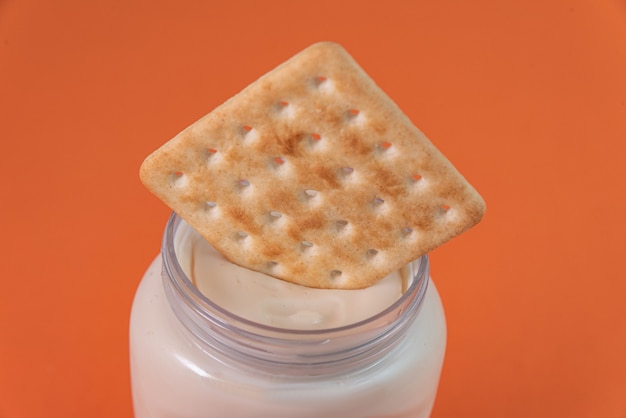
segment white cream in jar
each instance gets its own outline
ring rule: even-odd
[[[202,293],[219,306],[246,319],[270,326],[283,328],[304,330],[332,328],[348,325],[368,318],[384,310],[400,298],[408,282],[408,271],[396,271],[368,288],[355,290],[321,289],[309,288],[284,281],[232,264],[210,245],[192,228],[186,227],[176,235],[175,245],[180,256],[178,260],[186,275]]]
[[[182,220],[172,215],[165,232],[161,254],[150,266],[138,288],[132,310],[130,332],[131,372],[135,417],[303,418],[312,417],[428,417],[434,402],[445,350],[446,332],[444,314],[439,296],[428,276],[428,260],[424,257],[364,290],[327,290],[311,289],[274,279],[228,263]]]

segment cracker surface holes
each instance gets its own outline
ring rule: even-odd
[[[454,216],[454,212],[452,208],[448,205],[444,204],[439,206],[438,210],[439,214],[439,216],[445,218],[449,220],[450,219]]]
[[[300,202],[308,206],[310,210],[322,210],[323,206],[325,202],[322,195],[316,190],[311,189],[307,189],[300,193]]]
[[[290,102],[282,100],[277,103],[274,107],[276,111],[279,116],[284,117],[290,118],[293,117],[295,111],[294,107]]]
[[[203,212],[203,214],[207,216],[206,220],[210,219],[214,221],[220,221],[221,217],[221,211],[216,201],[207,201],[202,205],[198,205],[200,206],[199,210]]]
[[[325,76],[318,76],[313,79],[313,83],[314,87],[321,91],[331,91],[333,88],[333,84],[331,80],[327,77]]]
[[[387,141],[384,141],[377,144],[374,148],[374,154],[379,158],[386,159],[395,158],[400,150],[398,150],[396,146],[395,148],[392,143]],[[387,161],[388,164],[391,164],[391,161]]]
[[[222,156],[218,154],[218,150],[215,148],[207,148],[204,152],[204,158],[206,162],[207,165],[214,164],[215,164],[219,161],[220,161]]]
[[[377,197],[373,199],[372,204],[373,207],[378,208],[382,207],[385,202],[385,200],[379,197]]]
[[[342,167],[341,169],[341,173],[345,175],[349,175],[353,173],[354,172],[354,168],[350,167]]]
[[[337,231],[344,231],[346,230],[348,225],[349,225],[348,221],[344,220],[339,220],[335,222],[335,226]]]
[[[265,273],[272,275],[279,274],[281,267],[280,263],[274,260],[270,260],[266,262],[265,263]]]
[[[254,130],[254,127],[250,125],[242,125],[240,131],[242,138],[243,136],[244,143],[250,143],[255,141],[259,138],[259,134],[255,128]]]
[[[187,176],[182,172],[179,171],[172,173],[169,178],[169,181],[172,187],[177,188],[182,188],[186,186],[188,182]]]
[[[341,182],[346,183],[354,183],[358,181],[358,177],[355,172],[355,169],[352,167],[343,167],[339,169],[338,176]]]

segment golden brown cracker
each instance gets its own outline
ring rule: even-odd
[[[256,81],[241,92],[183,131],[147,158],[141,168],[141,178],[145,185],[199,232],[206,240],[232,262],[288,281],[316,288],[364,288],[478,223],[485,210],[484,201],[452,165],[410,121],[340,45],[332,43],[318,43],[306,49]]]

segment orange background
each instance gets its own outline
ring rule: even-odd
[[[71,1],[0,0],[0,236],[0,417],[131,417],[127,335],[129,311],[136,286],[158,249],[169,210],[141,186],[136,173],[144,156],[275,65],[317,40],[335,40],[343,45],[484,196],[489,206],[481,225],[432,253],[432,273],[444,299],[449,325],[449,345],[434,417],[626,417],[626,193],[626,4],[623,0],[435,1],[273,1],[261,5],[251,1]]]

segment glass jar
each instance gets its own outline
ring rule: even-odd
[[[387,309],[368,319],[350,325],[324,330],[291,330],[272,327],[241,318],[217,305],[200,293],[185,274],[177,256],[177,232],[187,224],[173,214],[165,229],[161,254],[152,262],[137,290],[130,319],[130,353],[133,398],[135,417],[298,418],[428,417],[434,402],[445,351],[446,329],[443,309],[437,290],[429,279],[429,265],[427,255],[408,265],[411,281],[403,295]]]

